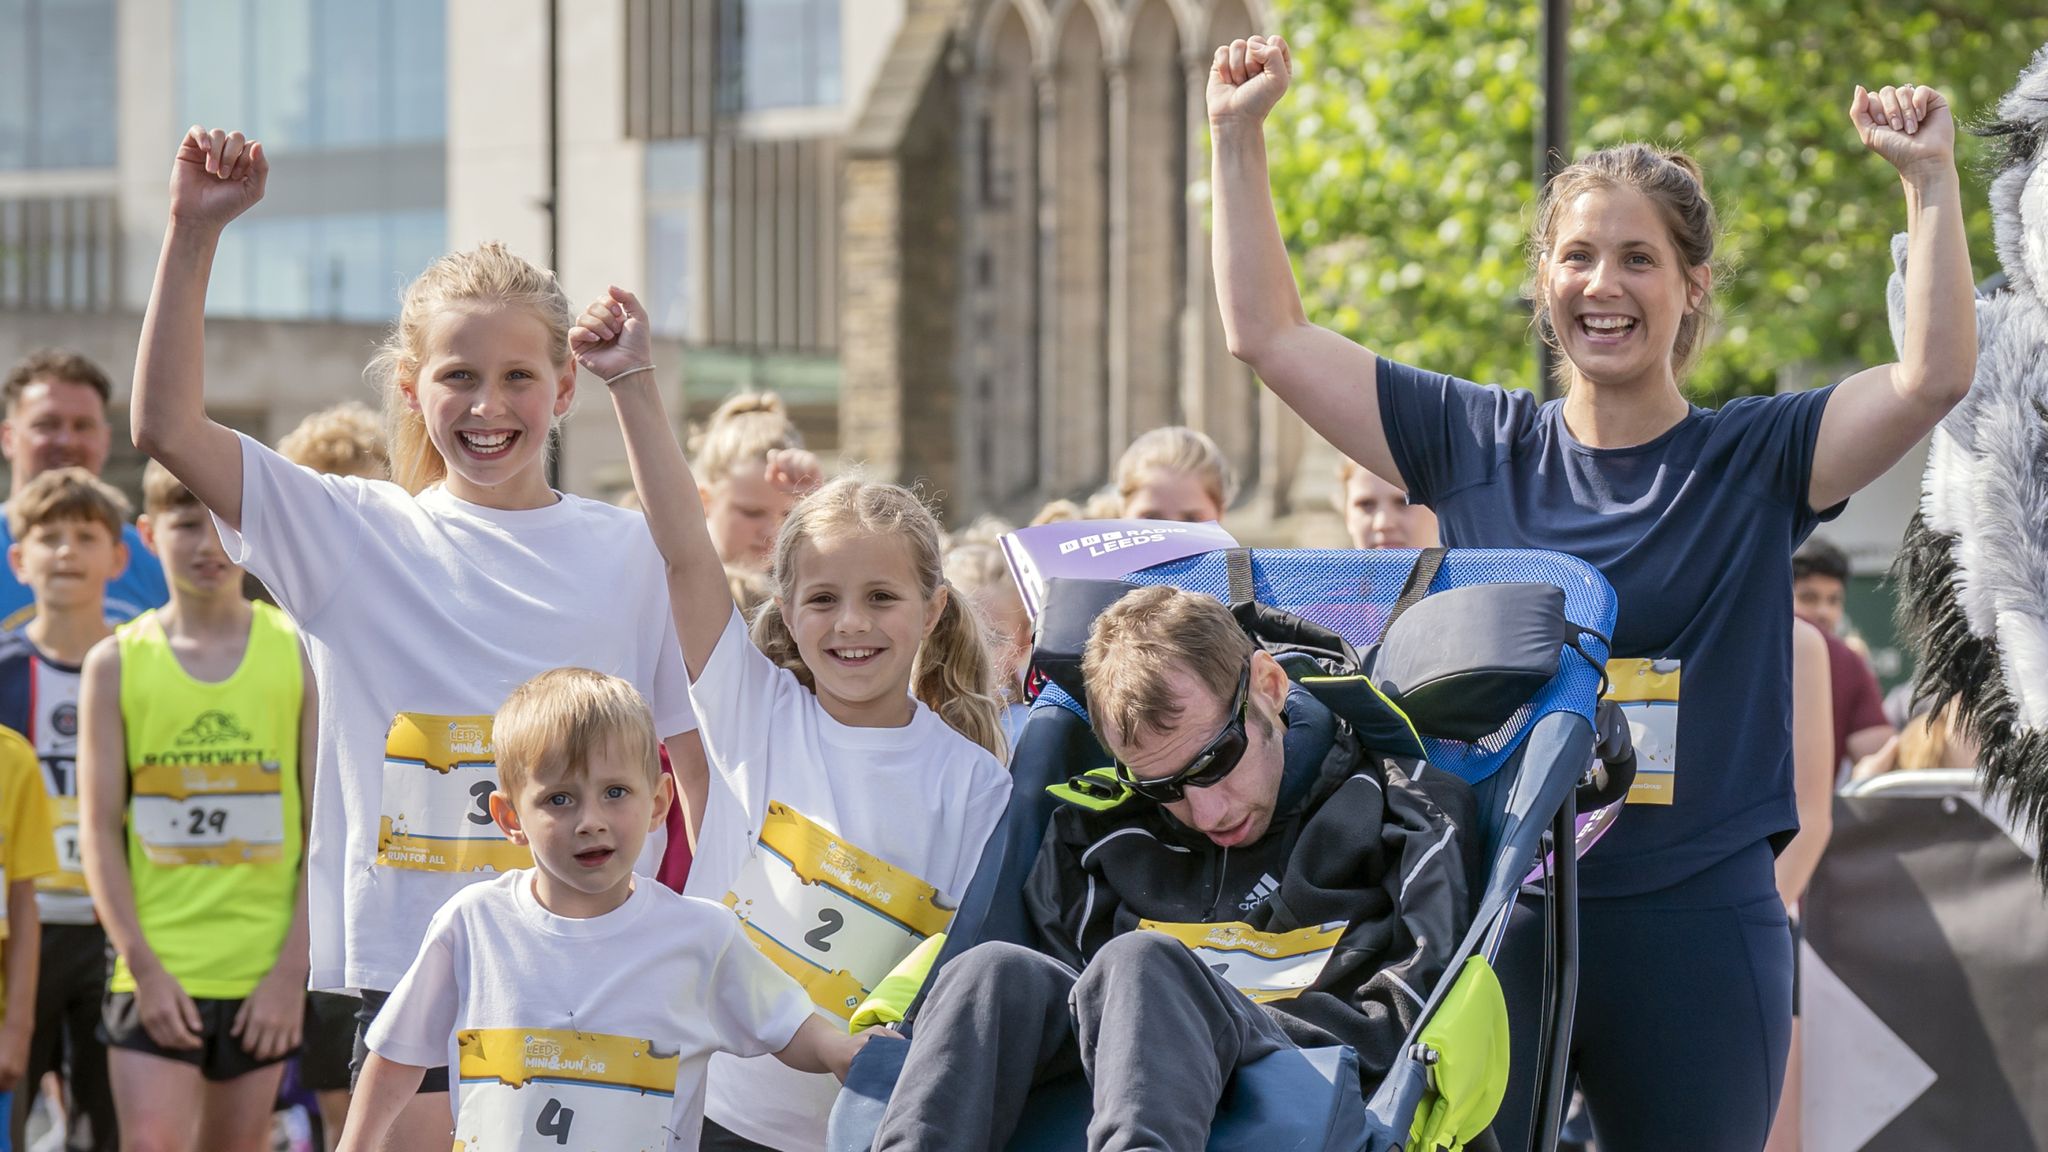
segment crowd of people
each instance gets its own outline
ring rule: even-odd
[[[104,480],[111,382],[81,356],[39,353],[8,376],[0,438],[13,468],[0,701],[0,873],[7,887],[0,1089],[12,1091],[12,1140],[41,1109],[73,1149],[261,1149],[286,1066],[317,1098],[330,1148],[822,1148],[837,1085],[864,1044],[904,1041],[872,994],[930,954],[1012,799],[1006,758],[1025,721],[1030,622],[987,519],[947,530],[910,489],[824,469],[773,395],[733,397],[684,448],[663,405],[646,310],[618,286],[578,312],[551,275],[497,244],[448,254],[413,282],[373,367],[385,412],[349,405],[315,415],[273,448],[208,417],[203,301],[223,231],[264,196],[269,158],[239,132],[194,127],[176,150],[167,227],[130,394],[133,440],[150,457],[139,521]],[[1343,454],[1337,509],[1356,548],[1551,547],[1594,563],[1621,598],[1613,656],[1668,673],[1676,780],[1626,813],[1584,863],[1576,1077],[1601,1149],[1758,1149],[1770,1138],[1793,1041],[1793,909],[1825,843],[1827,800],[1839,778],[1907,755],[1840,623],[1846,562],[1804,538],[1922,437],[1968,387],[1975,352],[1950,115],[1932,88],[1856,89],[1849,121],[1904,182],[1911,252],[1902,358],[1818,391],[1698,408],[1679,389],[1710,327],[1718,228],[1700,170],[1683,154],[1630,144],[1570,165],[1542,195],[1532,242],[1537,334],[1559,352],[1561,402],[1397,364],[1306,320],[1270,203],[1263,124],[1291,76],[1286,43],[1256,36],[1218,48],[1209,79],[1218,296],[1231,350]],[[1000,1148],[1040,1078],[1076,1067],[1092,1080],[1091,1148],[1199,1149],[1231,1073],[1273,1050],[1349,1043],[1372,1090],[1469,922],[1477,801],[1463,781],[1369,746],[1300,688],[1213,598],[1153,588],[1114,604],[1093,625],[1083,669],[1094,733],[1115,763],[1116,801],[1059,808],[1024,893],[1043,948],[978,945],[933,980],[876,1148]],[[1137,437],[1104,492],[1035,517],[1223,521],[1237,496],[1227,457],[1200,431],[1170,426]],[[582,375],[610,394],[635,483],[626,508],[552,489],[547,444]],[[1513,1022],[1510,1101],[1493,1126],[1500,1147],[1525,1147],[1544,954],[1541,916],[1518,908],[1499,967]],[[1203,962],[1198,939],[1220,924],[1309,968],[1306,981],[1276,986]]]

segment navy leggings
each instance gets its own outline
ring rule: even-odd
[[[1783,1079],[1792,1015],[1793,955],[1785,910],[1776,892],[1770,846],[1762,841],[1672,888],[1634,896],[1580,901],[1580,975],[1572,1060],[1602,1152],[1758,1152],[1765,1145]],[[1498,969],[1509,1008],[1512,1061],[1508,1093],[1494,1128],[1504,1151],[1517,1152],[1529,1146],[1541,989],[1543,925],[1540,903],[1524,898],[1514,912]]]

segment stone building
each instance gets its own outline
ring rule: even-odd
[[[878,78],[844,143],[842,216],[841,433],[844,450],[894,475],[927,477],[961,508],[1023,514],[1047,497],[1082,494],[1104,482],[1124,444],[1149,427],[1180,421],[1205,430],[1225,448],[1263,511],[1285,512],[1304,434],[1225,350],[1211,278],[1207,221],[1206,77],[1214,46],[1260,27],[1261,5],[1240,0],[912,0]]]
[[[775,387],[790,399],[814,443],[895,479],[922,479],[953,515],[993,509],[1015,515],[1101,485],[1124,442],[1160,422],[1191,422],[1224,444],[1265,509],[1290,485],[1296,432],[1223,347],[1208,273],[1203,87],[1212,46],[1256,26],[1246,0],[536,0],[26,0],[0,11],[0,39],[33,48],[0,90],[0,360],[47,342],[75,344],[127,377],[164,220],[164,173],[179,131],[190,122],[239,126],[266,140],[275,168],[268,199],[228,233],[210,297],[209,398],[220,417],[273,438],[310,410],[347,396],[374,401],[360,375],[406,281],[439,252],[496,239],[553,268],[577,300],[616,282],[645,286],[675,407],[700,412],[737,387]],[[563,431],[563,485],[601,495],[625,483],[622,450],[603,397],[587,396]]]

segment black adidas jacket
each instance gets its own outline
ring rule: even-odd
[[[1265,1005],[1294,1041],[1305,1047],[1342,1042],[1356,1049],[1367,1089],[1382,1079],[1471,920],[1480,850],[1473,793],[1450,773],[1367,753],[1323,704],[1296,686],[1286,707],[1285,764],[1278,807],[1267,835],[1252,844],[1225,850],[1153,804],[1136,798],[1106,812],[1065,804],[1055,812],[1026,890],[1026,900],[1043,951],[1078,969],[1113,937],[1136,929],[1141,919],[1169,922],[1244,923],[1261,932],[1281,932],[1340,921],[1348,924],[1316,982],[1299,996]]]

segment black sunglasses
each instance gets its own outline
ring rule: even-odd
[[[1112,762],[1118,780],[1133,793],[1159,803],[1174,803],[1182,799],[1187,789],[1212,787],[1229,775],[1239,763],[1247,748],[1246,724],[1251,663],[1247,660],[1230,707],[1230,718],[1221,732],[1199,751],[1184,768],[1168,777],[1151,779],[1138,778],[1128,766],[1119,760]]]

